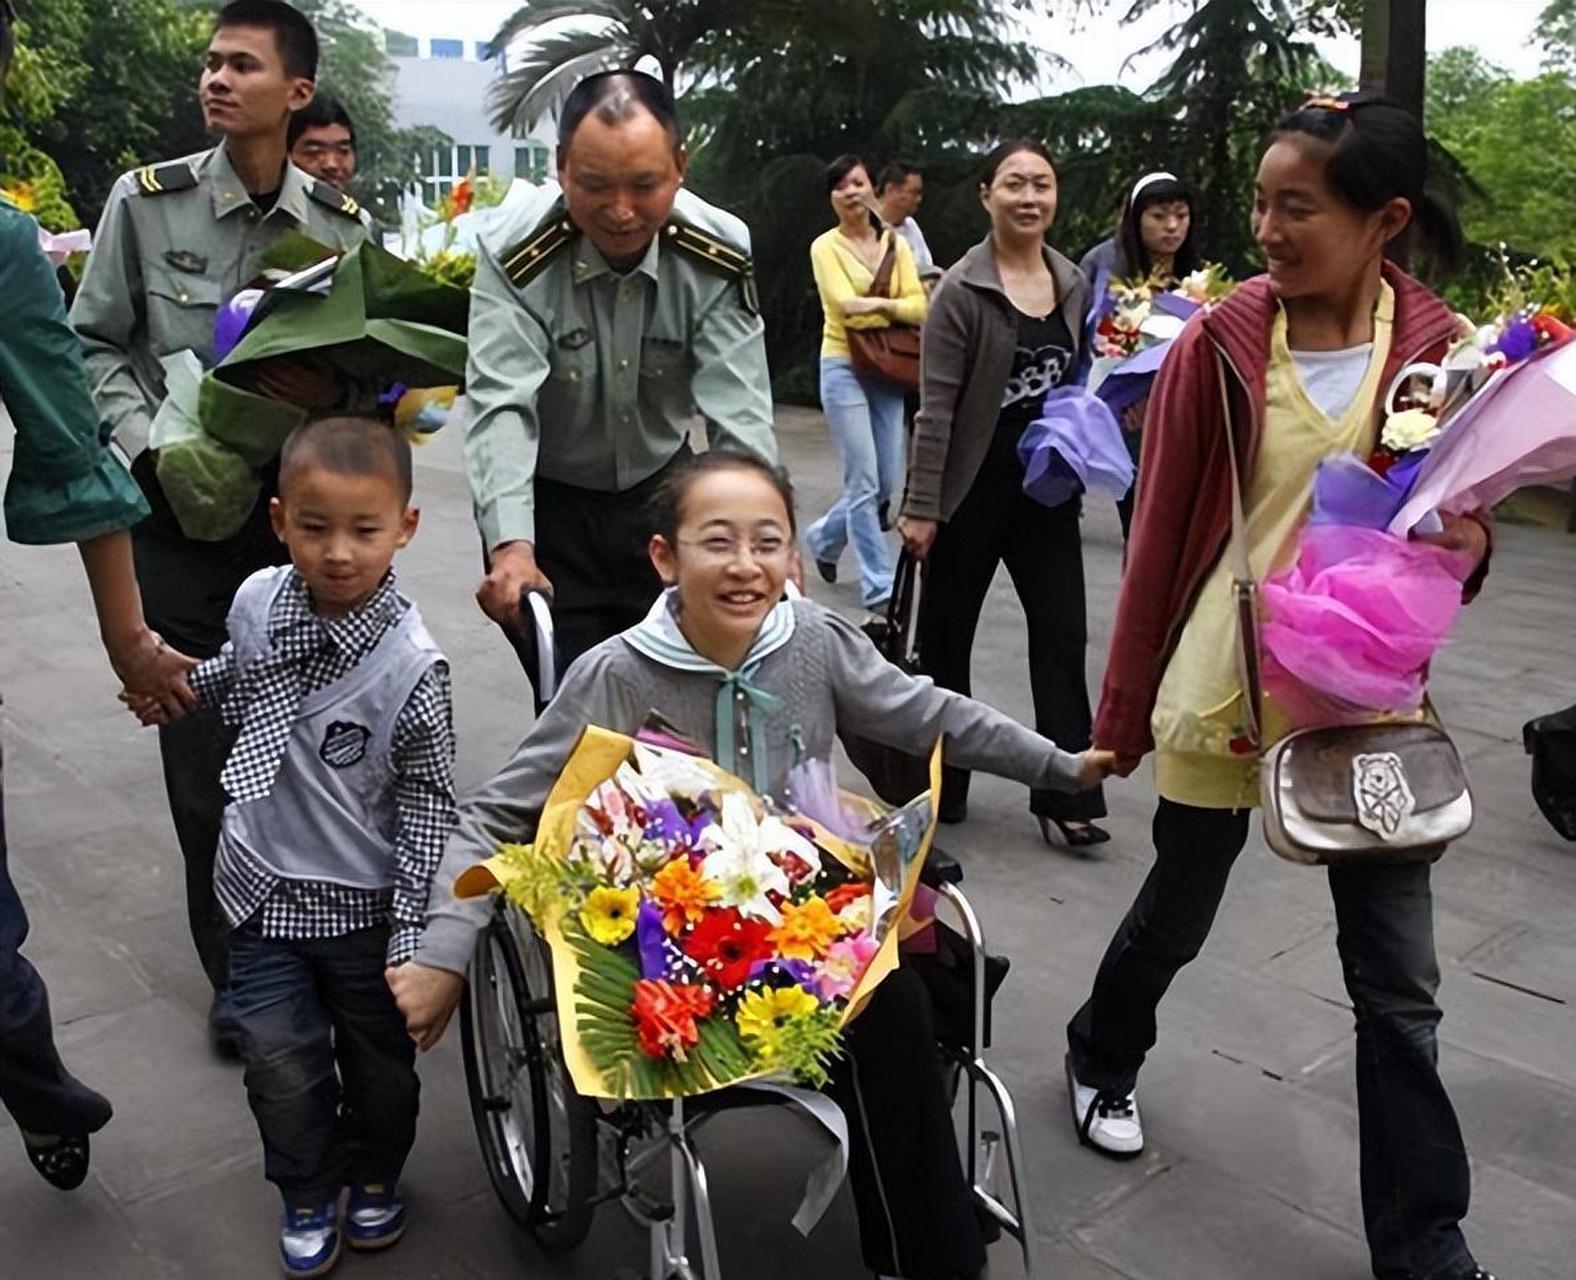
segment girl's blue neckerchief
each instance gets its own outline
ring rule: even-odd
[[[748,730],[753,786],[762,795],[770,789],[766,739],[766,717],[780,708],[782,699],[755,684],[752,677],[766,657],[790,641],[796,620],[790,601],[780,601],[765,618],[739,668],[731,671],[697,653],[680,630],[677,619],[678,589],[669,587],[654,603],[646,618],[623,634],[627,642],[643,655],[674,669],[714,675],[719,681],[715,707],[716,748],[719,762],[731,769],[737,769],[736,703],[743,703]]]

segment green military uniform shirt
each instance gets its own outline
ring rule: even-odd
[[[109,451],[88,387],[79,344],[68,323],[61,291],[48,260],[39,248],[37,224],[27,215],[0,197],[0,299],[4,299],[5,321],[0,327],[0,398],[16,429],[16,448],[3,502],[7,533],[13,541],[36,544],[81,541],[131,526],[147,514],[147,506],[129,475]]]
[[[253,202],[221,145],[165,165],[147,167],[123,175],[112,188],[70,316],[83,344],[88,371],[99,407],[128,456],[135,457],[146,446],[152,416],[165,396],[162,358],[186,349],[195,351],[204,367],[212,366],[214,323],[219,306],[255,279],[262,257],[284,234],[297,231],[334,249],[352,248],[367,236],[371,219],[351,198],[288,163],[273,206],[265,212]]]
[[[696,411],[704,417],[709,445],[738,448],[775,460],[776,450],[763,328],[756,303],[747,229],[741,221],[680,188],[671,216],[634,269],[619,275],[568,218],[558,186],[550,184],[480,245],[471,303],[466,394],[474,412],[465,439],[466,463],[477,516],[487,548],[518,539],[535,541],[534,482],[536,476],[591,490],[621,492],[651,476],[679,452]]]

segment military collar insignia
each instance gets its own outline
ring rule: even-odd
[[[522,241],[504,251],[500,256],[500,265],[506,276],[515,287],[522,288],[566,245],[578,234],[578,230],[568,217],[557,217],[544,227],[540,226]]]
[[[146,166],[135,171],[135,180],[139,193],[145,196],[162,195],[193,188],[197,185],[197,179],[190,165],[183,160],[157,166]]]
[[[163,256],[167,264],[178,271],[194,274],[205,274],[208,268],[208,259],[190,251],[171,249],[165,252]]]
[[[711,267],[734,277],[739,281],[743,301],[752,314],[759,314],[760,308],[752,257],[746,252],[688,223],[674,219],[665,224],[660,237],[662,242]]]
[[[350,196],[327,182],[315,179],[308,188],[310,198],[344,216],[359,220],[361,211],[359,203]]]
[[[581,349],[592,341],[593,335],[589,329],[582,327],[570,331],[557,339],[557,345],[566,350],[573,351]]]

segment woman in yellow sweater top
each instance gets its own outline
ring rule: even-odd
[[[823,579],[835,583],[839,557],[851,540],[859,566],[862,603],[873,610],[882,607],[892,592],[893,558],[883,532],[879,509],[901,490],[905,451],[902,387],[853,367],[847,335],[849,329],[882,328],[894,323],[917,325],[923,321],[927,302],[908,244],[891,230],[883,231],[869,207],[874,198],[867,168],[858,157],[845,155],[832,162],[826,176],[828,196],[839,223],[811,243],[811,262],[825,317],[819,363],[822,406],[843,468],[843,491],[832,507],[806,530],[806,541]],[[870,296],[870,287],[888,249],[896,253],[889,296]]]

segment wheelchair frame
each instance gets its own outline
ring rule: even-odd
[[[649,1234],[648,1280],[722,1280],[708,1172],[693,1142],[694,1134],[720,1110],[703,1098],[611,1103],[583,1098],[575,1092],[558,1047],[557,1017],[548,949],[520,912],[500,898],[478,944],[461,1009],[462,1045],[471,1110],[489,1179],[505,1211],[550,1254],[572,1250],[587,1236],[597,1205],[616,1200]],[[1001,1078],[985,1063],[985,943],[979,919],[958,886],[962,868],[935,850],[925,878],[957,917],[973,958],[973,1027],[969,1046],[940,1045],[955,1101],[961,1083],[966,1091],[965,1172],[976,1207],[1019,1243],[1027,1280],[1036,1278],[1036,1245],[1024,1180],[1025,1168],[1012,1098]],[[660,1194],[648,1180],[667,1154],[669,1190]],[[982,1092],[994,1110],[998,1128],[982,1129]],[[1006,1157],[1006,1194],[998,1187],[1002,1151]],[[688,1255],[691,1217],[697,1258]]]

